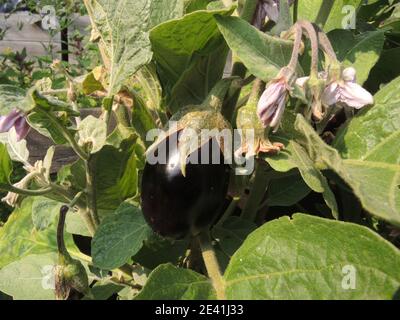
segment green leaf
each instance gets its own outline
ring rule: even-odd
[[[6,146],[1,143],[0,144],[0,186],[3,185],[8,185],[9,183],[9,178],[12,171],[12,163],[10,158],[8,154]]]
[[[370,107],[365,108],[359,113],[349,122],[340,129],[332,145],[338,150],[342,157],[353,159],[365,159],[369,155],[382,150],[382,147],[386,152],[397,154],[398,146],[396,137],[400,131],[400,77],[398,77],[384,87],[374,96],[375,105]],[[388,160],[383,162],[399,163],[400,157],[393,162],[393,156]]]
[[[144,267],[150,269],[155,269],[158,265],[166,263],[178,264],[185,255],[186,250],[189,246],[189,242],[188,239],[178,240],[172,240],[164,238],[152,232],[144,242],[142,247],[137,254],[133,256],[132,260],[137,263]]]
[[[328,32],[334,29],[343,29],[347,27],[347,22],[351,21],[351,10],[354,10],[354,15],[356,15],[356,11],[362,2],[362,0],[303,0],[298,2],[298,19],[308,20],[316,23],[322,27],[325,32]]]
[[[78,128],[79,141],[78,142],[81,146],[85,146],[86,144],[90,144],[90,152],[95,153],[101,150],[104,145],[105,145],[107,136],[107,127],[106,122],[93,116],[89,115],[89,116],[82,120],[79,125]]]
[[[338,218],[338,209],[334,194],[331,190],[328,181],[318,168],[316,166],[312,159],[307,153],[306,149],[294,140],[283,136],[276,136],[275,140],[282,142],[285,146],[284,151],[277,155],[269,156],[265,159],[271,166],[275,170],[281,172],[286,172],[295,168],[297,168],[308,187],[314,191],[322,194],[326,204],[331,210],[333,217]],[[289,118],[290,114],[286,114],[287,118]]]
[[[362,85],[368,78],[370,71],[377,62],[381,53],[385,39],[384,32],[382,31],[376,31],[366,32],[356,36],[354,36],[352,32],[348,30],[334,30],[328,34],[339,60],[343,61],[344,67],[353,66],[357,72],[357,82]]]
[[[129,258],[138,252],[142,246],[145,239],[147,239],[150,233],[150,229],[145,221],[140,209],[127,203],[123,203],[114,214],[105,218],[96,232],[92,242],[92,255],[94,265],[100,268],[111,270],[120,266],[127,262]]]
[[[59,122],[57,119],[54,121],[47,116],[45,112],[39,110],[38,112],[32,112],[27,116],[27,120],[30,126],[41,134],[53,140],[54,143],[59,144],[66,144],[67,142],[57,124],[55,121]]]
[[[228,299],[336,299],[354,299],[358,300],[375,299],[392,299],[400,284],[400,275],[398,271],[398,266],[400,262],[400,252],[390,243],[369,229],[358,225],[336,221],[296,213],[292,218],[286,217],[275,220],[264,225],[252,233],[232,258],[224,276],[226,283],[226,294]],[[349,271],[354,271],[355,281],[354,289],[345,286],[349,284]]]
[[[324,142],[302,116],[298,115],[295,123],[295,127],[301,136],[302,142],[306,148],[309,156],[317,166],[321,168],[334,170],[352,189],[355,194],[359,199],[364,208],[372,214],[380,218],[388,221],[394,224],[400,225],[400,180],[400,166],[397,162],[398,156],[395,150],[399,150],[396,147],[398,139],[386,139],[384,142],[376,143],[376,140],[368,141],[368,147],[375,145],[375,149],[371,149],[368,155],[363,158],[347,159],[342,160],[337,150],[325,144]]]
[[[33,198],[27,198],[23,200],[20,208],[18,208],[13,212],[4,226],[0,228],[0,268],[1,268],[10,263],[31,254],[40,254],[57,252],[56,233],[56,227],[54,224],[46,229],[42,231],[37,230],[34,226],[32,219],[32,212]],[[81,258],[82,256],[76,247],[71,236],[66,233],[65,238],[66,245],[69,251],[72,256]]]
[[[393,64],[394,59],[400,56],[400,47],[390,48],[392,49],[383,50],[380,56],[378,61],[374,67],[371,71],[368,79],[364,86],[372,92],[377,92],[382,85],[390,82],[400,74],[400,64]]]
[[[0,290],[11,296],[16,300],[55,300],[55,287],[54,268],[57,263],[57,255],[52,253],[53,254],[44,254],[40,255],[34,254],[28,256],[9,264],[0,270]]]
[[[212,236],[217,242],[222,251],[230,258],[242,244],[243,242],[250,233],[256,229],[256,225],[252,222],[235,216],[230,216],[221,226],[217,225],[212,229]]]
[[[99,39],[99,46],[103,56],[103,60],[106,66],[110,71],[110,75],[108,91],[109,96],[116,94],[122,86],[123,82],[136,72],[140,67],[150,62],[152,55],[147,31],[148,25],[145,21],[149,19],[150,11],[150,1],[146,0],[127,0],[119,1],[101,0],[97,1],[91,0],[87,0],[85,4],[91,19],[92,27],[92,38]]]
[[[33,88],[29,91],[28,96],[30,104],[30,109],[25,111],[29,111],[34,110],[34,111],[53,112],[58,112],[56,111],[64,112],[72,116],[80,116],[79,112],[73,110],[71,106],[67,103],[53,96],[45,96],[38,92],[37,88]]]
[[[24,111],[27,110],[26,91],[19,87],[12,85],[0,84],[0,117],[9,114],[12,110],[17,109]]]
[[[131,130],[127,130],[115,132],[113,139],[108,141],[106,145],[98,152],[92,155],[91,160],[96,164],[94,170],[96,195],[98,208],[106,210],[114,210],[124,201],[128,198],[132,197],[137,193],[138,183],[138,170],[136,160],[136,137]],[[82,191],[86,188],[85,174],[86,174],[84,162],[79,160],[73,164],[64,166],[58,173],[58,181],[63,184],[69,187],[76,193]]]
[[[267,204],[270,206],[292,206],[298,202],[310,193],[310,189],[299,174],[296,174],[284,176],[276,179],[273,179],[269,186]]]
[[[185,13],[190,13],[194,11],[203,10],[205,10],[206,9],[208,4],[210,1],[211,0],[184,0]]]
[[[178,268],[170,264],[163,264],[156,268],[150,275],[146,284],[139,294],[135,298],[135,300],[213,300],[216,298],[214,290],[210,281],[206,277],[191,270]]]
[[[53,223],[55,219],[58,215],[62,204],[56,201],[43,197],[37,197],[33,199],[32,210],[32,220],[33,224],[38,231],[43,230],[49,227]]]
[[[283,66],[287,65],[291,56],[292,42],[268,35],[258,30],[242,19],[235,17],[228,17],[216,16],[219,28],[225,39],[235,55],[241,60],[248,69],[250,73],[263,80],[268,81],[275,77]]]
[[[124,286],[120,285],[114,283],[109,280],[105,279],[106,280],[101,280],[96,282],[93,286],[90,291],[91,295],[91,297],[84,297],[83,300],[108,300],[110,297],[124,289]]]
[[[151,1],[151,7],[150,22],[149,29],[150,29],[166,21],[182,17],[184,13],[184,0],[161,0],[157,1]]]
[[[85,3],[92,22],[92,38],[98,39],[104,62],[110,71],[110,76],[108,90],[109,96],[116,95],[124,82],[138,70],[151,61],[152,55],[148,31],[156,25],[166,20],[178,17],[183,14],[183,4],[181,0],[162,0],[158,1],[142,0],[125,0],[121,1],[103,0],[87,0]]]
[[[157,63],[158,71],[162,83],[168,106],[173,113],[187,104],[196,104],[203,101],[209,91],[221,77],[225,63],[225,58],[226,48],[221,37],[214,18],[216,14],[229,15],[232,13],[233,9],[222,9],[224,10],[202,11],[196,11],[186,15],[180,19],[172,20],[161,24],[151,30],[150,37],[155,59]],[[215,60],[210,60],[212,55]]]

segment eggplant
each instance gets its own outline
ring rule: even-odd
[[[147,222],[153,230],[161,236],[176,239],[182,238],[190,234],[194,236],[206,229],[213,223],[220,214],[227,192],[229,182],[230,170],[229,165],[225,164],[223,154],[219,149],[215,138],[211,139],[197,150],[198,164],[187,163],[185,177],[182,173],[177,142],[170,145],[169,140],[178,141],[179,132],[175,132],[157,145],[155,156],[160,152],[166,152],[166,164],[152,164],[146,163],[142,176],[141,203],[144,216]],[[201,152],[208,147],[210,156],[212,150],[219,150],[219,163],[208,161],[204,164],[200,162]],[[193,158],[194,152],[188,157]]]

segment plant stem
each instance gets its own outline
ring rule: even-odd
[[[28,196],[38,196],[45,195],[51,192],[52,190],[52,188],[50,187],[42,189],[34,190],[22,189],[11,185],[9,186],[1,186],[0,190],[1,189],[2,189],[8,192],[12,192],[18,194]]]
[[[100,225],[100,222],[97,210],[96,194],[95,185],[95,176],[93,170],[94,165],[95,167],[95,159],[93,158],[89,158],[89,160],[85,161],[86,173],[86,183],[87,205],[87,211],[91,218],[96,228]]]
[[[216,224],[216,226],[221,226],[233,213],[236,208],[237,205],[240,200],[240,198],[233,198],[231,202],[228,207],[225,211],[221,218],[220,218]]]
[[[252,188],[249,196],[246,202],[246,204],[242,211],[241,218],[253,221],[255,220],[259,206],[262,201],[264,196],[270,180],[269,175],[269,171],[267,171],[265,165],[257,161],[254,180]]]
[[[211,243],[209,233],[205,232],[200,234],[197,238],[201,249],[203,258],[207,271],[208,275],[212,282],[214,288],[216,292],[217,298],[219,300],[226,300],[225,291],[225,286],[224,282],[216,255]]]
[[[315,77],[319,76],[318,75],[318,67],[319,49],[318,40],[316,32],[313,26],[310,22],[306,21],[298,21],[297,23],[301,26],[303,30],[305,30],[311,43],[311,65],[310,76]]]
[[[294,30],[293,30],[295,38],[294,37],[294,42],[293,49],[290,61],[287,67],[292,71],[294,72],[295,71],[297,66],[299,53],[301,44],[302,36],[302,32],[301,27],[297,24],[293,26]]]
[[[240,96],[241,91],[241,87],[236,87],[232,86],[228,93],[229,98],[224,104],[222,108],[222,114],[231,122],[236,106],[237,102]],[[250,23],[252,22],[257,6],[259,0],[246,0],[241,13],[240,17],[244,20]],[[234,56],[232,61],[234,61],[232,69],[231,76],[237,77],[244,78],[246,74],[246,68],[239,60],[238,62]]]
[[[293,10],[293,23],[296,23],[298,18],[298,0],[296,0],[294,1]]]

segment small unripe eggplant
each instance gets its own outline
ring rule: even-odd
[[[145,219],[154,231],[162,236],[177,239],[182,238],[189,234],[195,235],[207,228],[215,221],[221,211],[228,189],[230,166],[224,163],[224,158],[215,139],[211,139],[197,150],[198,164],[187,163],[185,169],[185,175],[183,175],[181,168],[179,148],[176,143],[169,144],[170,139],[178,142],[179,132],[175,132],[160,143],[155,152],[166,152],[166,164],[152,164],[146,163],[142,178],[141,204]],[[200,162],[201,154],[207,147],[210,155],[218,149],[219,153],[219,163],[211,162],[204,164]],[[188,157],[193,159],[193,153]]]

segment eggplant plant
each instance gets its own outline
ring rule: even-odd
[[[395,299],[400,289],[400,70],[392,61],[400,55],[399,3],[391,0],[352,1],[353,16],[344,14],[342,1],[233,0],[219,1],[191,0],[84,0],[91,30],[90,45],[97,45],[102,62],[87,74],[77,75],[68,64],[55,60],[50,69],[63,79],[55,85],[50,77],[35,81],[27,88],[0,82],[0,190],[6,193],[2,201],[14,210],[0,225],[0,299],[91,299],[96,300],[199,299]],[[34,131],[49,139],[52,144],[41,161],[31,161],[29,133]],[[102,107],[97,116],[81,113],[91,99]],[[54,165],[65,146],[72,153],[61,168]],[[26,173],[16,183],[13,168],[20,165]]]

